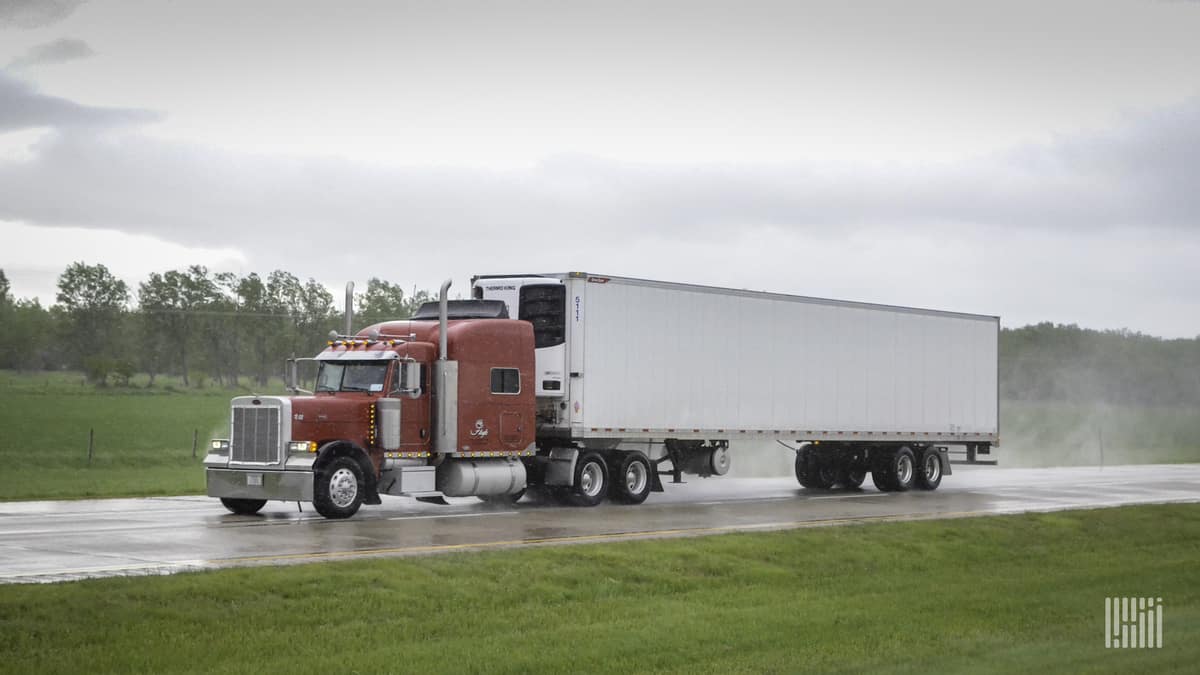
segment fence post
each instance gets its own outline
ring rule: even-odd
[[[94,449],[94,428],[90,428],[89,433],[88,452],[87,457],[88,465],[90,466],[92,462],[93,455]]]
[[[192,448],[192,458],[195,459],[197,455],[198,429],[194,429],[193,433]]]

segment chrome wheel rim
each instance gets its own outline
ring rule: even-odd
[[[589,462],[582,468],[579,487],[582,494],[588,497],[595,497],[600,493],[603,487],[603,478],[602,469],[598,463],[594,462]]]
[[[353,472],[346,468],[340,468],[334,472],[329,481],[329,496],[334,505],[340,508],[349,507],[354,501],[358,492],[358,482]]]
[[[925,464],[924,470],[926,481],[933,482],[940,478],[940,461],[937,456],[932,453],[926,456],[924,464]]]
[[[724,475],[729,469],[730,459],[727,449],[720,448],[713,451],[711,462],[714,473],[718,475]]]
[[[898,458],[897,465],[897,476],[901,484],[907,484],[912,480],[913,474],[913,465],[912,458],[906,455],[904,455]]]
[[[646,487],[648,480],[648,472],[645,464],[640,461],[633,461],[628,465],[625,478],[627,489],[630,494],[640,494]]]

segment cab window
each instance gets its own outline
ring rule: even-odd
[[[491,368],[491,392],[494,394],[518,394],[520,391],[520,379],[519,370],[515,368]]]

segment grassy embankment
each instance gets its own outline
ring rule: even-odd
[[[231,570],[166,577],[97,580],[54,585],[0,587],[0,672],[635,672],[642,671],[707,672],[1194,672],[1200,651],[1200,505],[1170,505],[1078,512],[859,526],[700,538]],[[1104,649],[1104,597],[1161,596],[1165,606],[1164,649],[1120,651]]]
[[[227,435],[229,398],[244,393],[246,389],[186,388],[175,378],[159,377],[154,387],[148,387],[145,375],[134,379],[130,386],[99,388],[86,384],[78,373],[46,373],[22,374],[0,370],[0,462],[4,467],[4,480],[0,481],[0,500],[99,497],[201,493],[205,485],[201,462],[208,441],[215,435]],[[89,429],[95,429],[95,442],[90,466],[87,457]],[[198,459],[192,459],[192,431],[198,431]]]

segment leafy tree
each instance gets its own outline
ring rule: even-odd
[[[267,385],[271,370],[271,345],[274,311],[267,286],[258,274],[252,273],[238,280],[236,288],[239,316],[239,330],[251,350],[251,358],[257,383],[261,386]]]
[[[117,278],[102,264],[91,265],[81,262],[74,262],[58,278],[57,309],[62,315],[64,331],[63,342],[68,346],[72,365],[80,366],[85,356],[117,357],[120,351],[118,335],[130,296],[128,288],[124,281]]]
[[[147,281],[139,285],[139,300],[143,318],[143,329],[159,336],[166,345],[168,360],[174,357],[185,386],[189,386],[192,364],[189,359],[196,339],[195,333],[201,319],[200,312],[215,301],[219,295],[217,286],[204,266],[194,265],[182,271],[169,271],[163,274],[152,273]]]
[[[366,291],[357,297],[357,309],[356,326],[367,326],[390,320],[404,319],[412,316],[422,303],[431,299],[429,292],[414,290],[411,296],[406,297],[404,291],[399,285],[374,277],[369,279]]]
[[[2,268],[0,270],[0,308],[8,307],[12,305],[11,288],[10,284]]]

